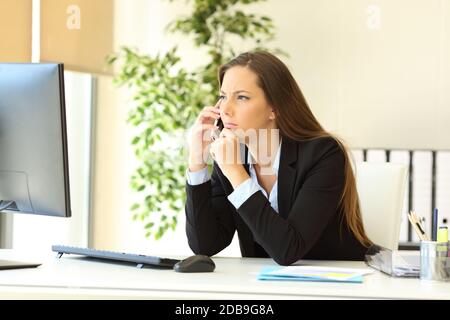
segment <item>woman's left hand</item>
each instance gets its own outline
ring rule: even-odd
[[[228,179],[234,188],[249,178],[249,176],[244,167],[241,159],[239,139],[230,129],[225,128],[220,132],[220,137],[211,144],[210,153],[212,157],[217,163],[222,172]]]

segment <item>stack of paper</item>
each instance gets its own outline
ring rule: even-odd
[[[349,282],[358,283],[362,283],[364,275],[372,273],[373,270],[366,268],[343,268],[335,267],[313,266],[290,266],[286,267],[264,267],[258,275],[258,280],[278,280],[301,281]]]
[[[372,245],[369,249],[365,256],[365,260],[368,265],[389,275],[397,277],[419,277],[420,273],[420,251],[413,251],[402,254],[396,250],[392,251],[392,250],[376,245]]]

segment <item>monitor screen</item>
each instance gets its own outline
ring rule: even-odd
[[[48,63],[0,63],[0,212],[23,213],[67,217],[71,216],[66,125],[65,112],[63,65]]]

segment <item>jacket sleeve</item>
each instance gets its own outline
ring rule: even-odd
[[[297,195],[286,220],[271,207],[269,200],[259,191],[255,193],[239,207],[238,212],[251,230],[256,240],[279,265],[289,265],[301,259],[312,247],[319,238],[333,215],[337,214],[337,210],[344,184],[344,156],[337,143],[326,145],[326,150],[315,164],[311,166]]]
[[[214,165],[213,172],[210,180],[198,185],[190,185],[186,182],[186,190],[187,198],[185,207],[186,217],[186,230],[189,246],[195,254],[202,254],[212,256],[218,253],[228,246],[232,241],[236,228],[234,220],[232,215],[235,214],[235,210],[229,202],[220,182],[218,178],[216,165]]]

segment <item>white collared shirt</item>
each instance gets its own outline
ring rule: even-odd
[[[267,196],[272,208],[278,213],[278,177],[281,148],[281,141],[272,166],[273,171],[277,176],[277,178],[268,197],[267,193],[258,183],[256,172],[253,165],[254,161],[252,155],[248,151],[247,161],[249,168],[250,178],[246,180],[237,187],[228,197],[228,199],[233,205],[237,209],[251,196],[258,191],[261,191],[267,199]],[[207,182],[210,178],[208,175],[208,170],[206,167],[198,172],[190,172],[187,169],[187,182],[191,185],[198,185]]]

